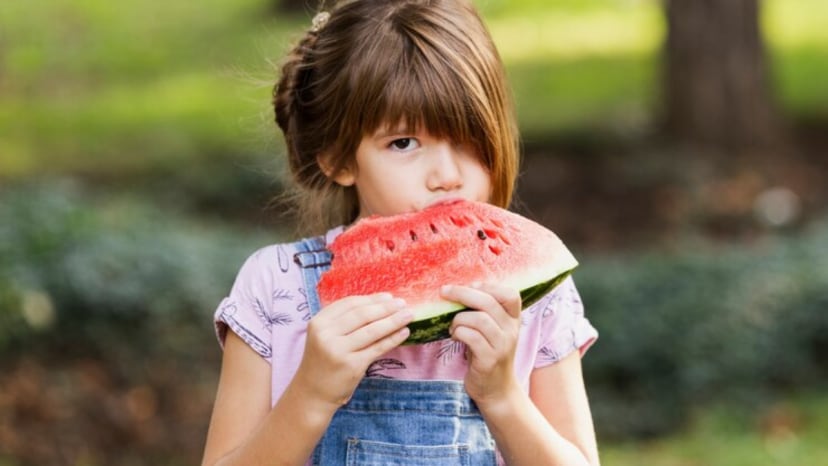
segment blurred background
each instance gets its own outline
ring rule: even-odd
[[[828,154],[828,1],[812,0],[477,0],[506,64],[516,100],[523,137],[524,158],[516,209],[556,230],[582,263],[575,276],[590,318],[602,337],[583,359],[604,465],[828,465]],[[182,465],[199,463],[219,370],[220,352],[213,333],[212,313],[245,257],[257,247],[291,237],[290,221],[271,200],[281,192],[284,149],[268,104],[276,67],[287,48],[310,24],[313,0],[203,0],[198,2],[73,0],[0,2],[0,465]]]

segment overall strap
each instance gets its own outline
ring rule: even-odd
[[[313,316],[320,310],[320,304],[317,291],[317,285],[322,274],[330,268],[332,257],[332,253],[326,248],[326,244],[324,236],[320,236],[303,239],[296,243],[298,252],[294,253],[294,261],[299,267],[302,273],[305,286],[307,300],[311,316]]]

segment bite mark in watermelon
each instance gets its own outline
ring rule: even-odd
[[[325,305],[348,296],[388,292],[405,300],[416,316],[408,326],[411,332],[405,344],[418,344],[449,337],[448,330],[455,313],[466,310],[462,304],[448,301],[440,297],[441,286],[447,284],[469,284],[476,281],[499,283],[520,290],[524,309],[545,295],[571,273],[578,263],[559,238],[547,228],[522,216],[489,204],[462,200],[437,204],[418,212],[385,217],[373,217],[362,219],[338,236],[330,246],[333,256],[331,268],[323,274],[318,286],[320,301]]]

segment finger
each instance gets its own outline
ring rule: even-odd
[[[499,324],[504,323],[505,319],[508,314],[501,304],[490,294],[478,288],[474,288],[469,286],[453,285],[447,285],[442,287],[441,292],[441,296],[445,299],[458,302],[471,309],[483,311],[492,315]]]
[[[362,350],[377,343],[402,329],[414,319],[413,313],[407,310],[400,310],[382,318],[369,323],[357,329],[347,336],[350,349],[354,351]]]
[[[453,328],[452,333],[452,339],[464,343],[471,354],[471,358],[486,361],[491,361],[496,359],[496,354],[494,349],[484,335],[474,328],[461,325]]]
[[[480,310],[491,310],[489,309],[500,307],[499,303],[489,294],[477,288],[471,286],[455,285],[444,285],[441,289],[441,296],[445,299],[453,300],[462,304],[471,309]]]
[[[401,299],[393,299],[388,301],[381,301],[376,303],[360,306],[353,307],[333,320],[332,325],[335,325],[341,335],[347,335],[375,321],[379,320],[395,313],[401,310],[405,307],[405,301]]]
[[[487,293],[495,299],[507,312],[511,317],[518,317],[522,309],[522,302],[520,292],[515,288],[489,282],[485,282],[476,286],[476,288]]]
[[[364,349],[364,353],[369,361],[373,361],[386,353],[402,344],[410,334],[410,330],[404,326],[403,327],[388,335]]]
[[[500,347],[500,343],[503,338],[503,330],[490,314],[480,311],[465,311],[457,314],[454,318],[449,331],[453,337],[456,329],[463,327],[471,329],[481,334],[492,348]]]

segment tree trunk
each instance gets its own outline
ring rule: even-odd
[[[732,151],[764,147],[782,140],[782,121],[772,97],[769,84],[768,65],[759,24],[759,0],[665,0],[668,31],[665,50],[664,91],[667,128],[671,136],[682,142],[692,143]]]

